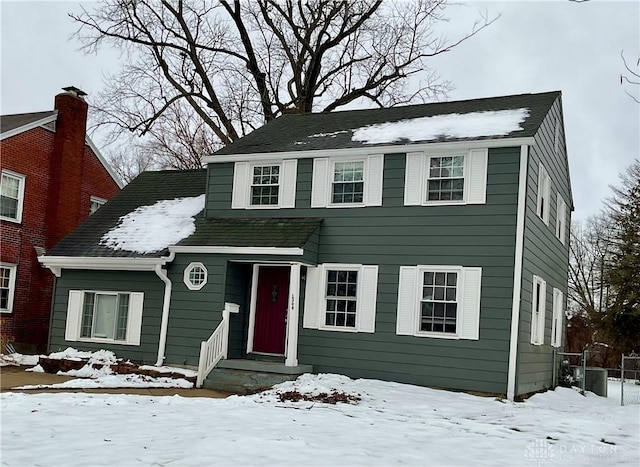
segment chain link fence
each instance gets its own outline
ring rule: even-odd
[[[634,353],[627,355],[622,355],[620,376],[621,386],[621,405],[640,404],[640,356]]]

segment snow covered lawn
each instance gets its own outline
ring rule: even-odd
[[[8,466],[47,465],[469,465],[625,465],[638,466],[640,461],[640,406],[620,407],[618,401],[589,394],[585,397],[574,390],[562,388],[534,396],[524,403],[514,403],[464,394],[372,380],[354,380],[334,375],[304,375],[295,382],[285,383],[266,393],[245,397],[235,396],[219,399],[97,394],[37,394],[3,393],[0,397],[2,414],[1,435],[2,464]],[[357,403],[332,405],[323,403],[281,401],[277,394],[289,391],[305,394],[329,393],[334,389],[359,399]]]

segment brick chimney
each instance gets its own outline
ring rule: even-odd
[[[55,96],[55,108],[57,115],[53,147],[49,167],[50,173],[46,220],[47,232],[46,248],[49,249],[75,228],[85,216],[80,214],[82,177],[88,105],[83,98],[87,94],[75,87],[62,88],[66,91]]]

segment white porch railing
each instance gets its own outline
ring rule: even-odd
[[[208,340],[201,343],[201,346],[196,387],[200,388],[204,380],[221,359],[227,359],[229,326],[230,318],[230,313],[237,313],[239,309],[238,304],[229,303],[225,303],[225,307],[222,313],[223,317],[221,322]]]

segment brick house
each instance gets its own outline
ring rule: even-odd
[[[1,175],[0,228],[1,232],[0,285],[0,336],[3,352],[5,343],[15,343],[21,349],[44,351],[46,347],[54,276],[37,262],[37,256],[53,246],[76,227],[101,205],[118,192],[123,185],[121,181],[86,134],[87,105],[80,90],[71,87],[55,97],[55,109],[51,111],[0,116],[0,163]]]

